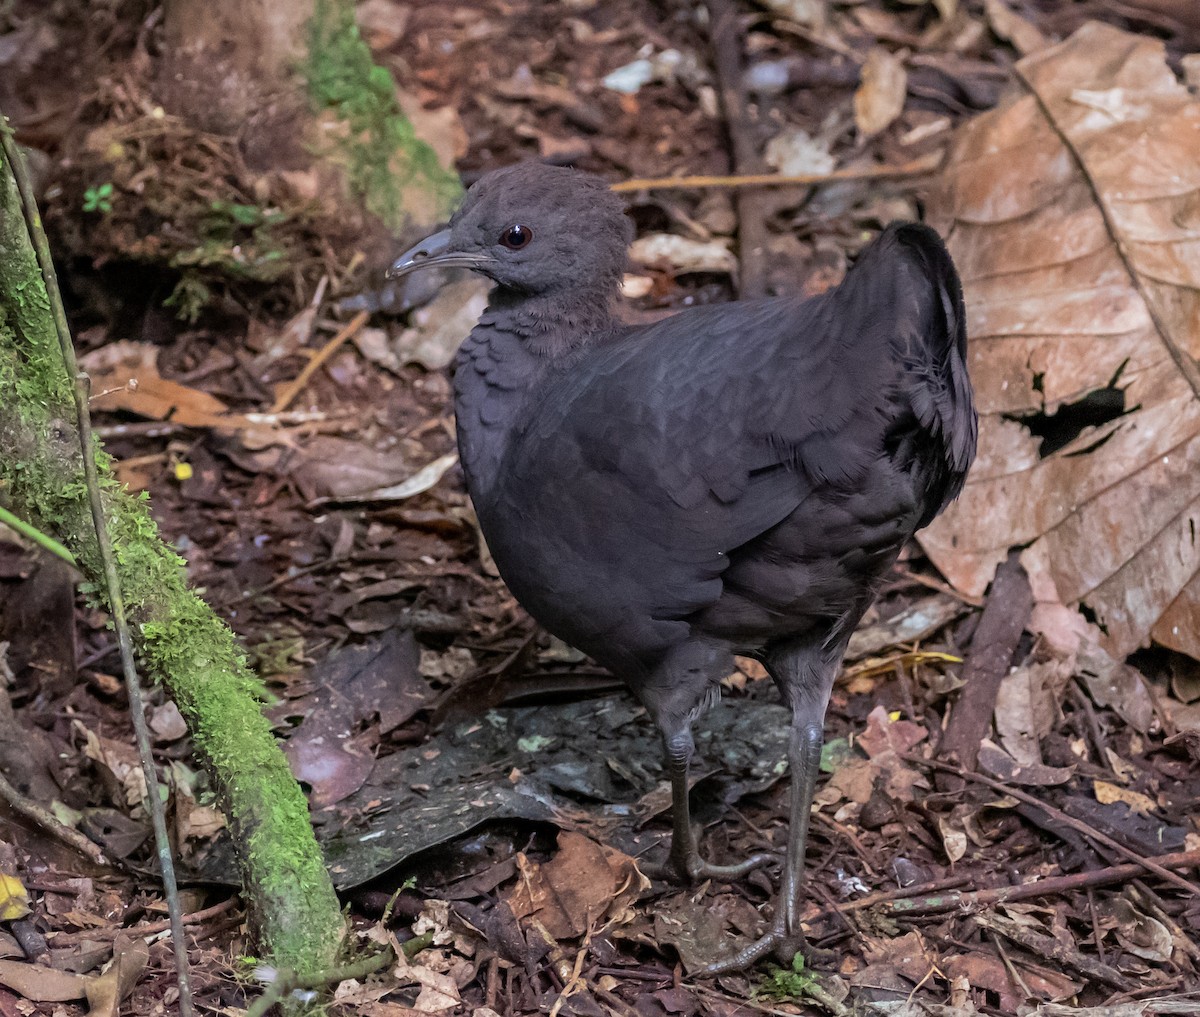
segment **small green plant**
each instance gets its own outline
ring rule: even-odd
[[[790,969],[772,966],[763,981],[753,992],[753,997],[757,999],[768,999],[781,1002],[796,1000],[809,994],[816,981],[815,975],[805,969],[805,960],[802,953],[798,952],[793,956]]]
[[[87,213],[95,213],[108,214],[112,212],[113,207],[111,199],[114,193],[114,186],[112,182],[106,182],[97,186],[86,188],[83,199],[82,210]]]

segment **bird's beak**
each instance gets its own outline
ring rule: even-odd
[[[460,267],[481,270],[489,264],[489,259],[485,255],[453,250],[451,246],[451,231],[447,229],[432,235],[411,248],[394,261],[384,275],[389,279],[397,279],[414,271],[428,267]]]

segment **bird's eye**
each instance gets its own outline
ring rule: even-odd
[[[533,235],[532,230],[528,227],[520,224],[516,224],[509,227],[501,234],[499,243],[510,250],[519,250],[525,248],[532,241]]]

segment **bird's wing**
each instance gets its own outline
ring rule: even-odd
[[[882,455],[898,414],[932,434],[941,428],[952,442],[955,419],[943,415],[942,380],[929,339],[931,301],[939,303],[938,287],[896,255],[894,232],[870,249],[838,289],[809,301],[778,299],[693,309],[636,331],[569,365],[549,387],[504,464],[507,505],[497,511],[538,534],[543,554],[558,557],[557,579],[567,587],[575,583],[608,584],[615,598],[641,597],[644,610],[657,618],[682,618],[717,599],[728,554],[790,516],[816,487],[853,487]],[[533,595],[550,600],[556,593],[545,589]]]

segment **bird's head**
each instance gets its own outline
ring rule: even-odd
[[[542,296],[611,293],[619,286],[633,229],[620,198],[598,177],[571,169],[526,162],[490,172],[471,187],[447,228],[403,253],[387,271],[391,279],[425,267],[465,267],[480,272],[505,289],[524,294]]]

